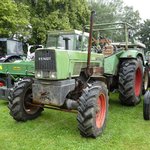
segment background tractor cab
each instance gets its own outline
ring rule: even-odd
[[[15,60],[21,59],[21,56],[24,54],[23,49],[23,43],[17,40],[5,38],[0,38],[0,62],[11,62]]]

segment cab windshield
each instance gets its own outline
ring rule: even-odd
[[[54,48],[64,50],[70,50],[83,51],[87,51],[88,43],[88,35],[82,34],[83,33],[78,34],[74,33],[70,34],[66,34],[67,33],[63,34],[49,34],[48,37],[46,46],[47,48],[51,47],[49,48]]]
[[[74,46],[73,43],[74,39],[74,35],[70,34],[71,35],[52,35],[48,36],[47,44],[46,47],[53,47],[59,49],[73,50]]]

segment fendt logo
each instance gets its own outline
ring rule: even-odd
[[[38,60],[41,61],[46,61],[51,60],[51,57],[39,57]]]

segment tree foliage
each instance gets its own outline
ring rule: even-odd
[[[150,50],[150,19],[148,19],[144,21],[145,22],[141,24],[139,32],[136,34],[139,36],[139,40],[146,45],[147,50]]]
[[[91,10],[95,10],[97,15],[96,16],[95,23],[107,23],[114,22],[118,21],[119,17],[119,13],[122,6],[122,1],[120,0],[97,0],[96,2],[92,2],[91,0]]]
[[[34,0],[0,0],[0,35],[11,36],[15,35],[19,37],[21,35],[26,38],[30,42],[39,44],[43,43],[46,39],[46,35],[49,30],[59,30],[78,29],[82,29],[83,25],[89,24],[89,20],[90,10],[95,10],[97,14],[96,16],[95,23],[102,23],[119,22],[124,21],[122,22],[127,22],[135,26],[139,25],[140,17],[138,11],[134,11],[132,7],[125,6],[122,0],[98,0],[94,3],[93,0]]]
[[[137,25],[136,26],[139,24],[140,20],[139,12],[133,10],[133,7],[125,6],[122,0],[97,0],[96,2],[92,2],[91,0],[91,10],[96,10],[97,14],[96,23],[103,23],[120,22],[127,22],[133,25]]]
[[[56,30],[75,29],[81,29],[84,23],[85,25],[89,19],[89,12],[88,5],[86,0],[72,0],[74,1],[66,0],[21,0],[21,2],[29,6],[30,10],[31,17],[30,18],[30,23],[32,28],[31,33],[31,39],[30,41],[34,43],[42,43],[44,42],[46,38],[46,34],[48,30]],[[17,4],[18,2],[19,4],[20,0],[16,0]]]
[[[127,22],[131,24],[133,26],[138,27],[140,23],[141,20],[139,12],[137,10],[135,11],[134,12],[133,7],[125,6],[123,10],[122,11],[120,20],[123,22]]]
[[[12,36],[17,33],[24,35],[26,31],[27,26],[29,23],[29,19],[28,21],[29,16],[28,7],[22,4],[18,4],[18,6],[14,1],[10,0],[1,0],[0,3],[0,35],[8,37],[8,36]]]

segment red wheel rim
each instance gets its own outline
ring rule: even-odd
[[[136,71],[135,77],[135,81],[134,90],[136,96],[139,96],[141,91],[142,79],[142,73],[139,67]]]
[[[98,106],[96,113],[96,124],[97,128],[101,128],[102,127],[105,120],[106,114],[106,96],[104,94],[100,94],[97,101],[97,108]]]
[[[5,86],[4,82],[0,82],[0,87]]]

